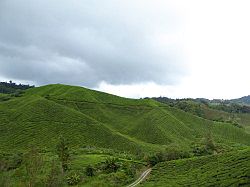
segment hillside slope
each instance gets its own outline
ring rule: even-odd
[[[157,165],[153,168],[149,178],[141,186],[149,187],[150,186],[215,186],[249,186],[250,182],[250,149],[236,152],[231,152],[224,154],[209,156],[186,159],[179,160],[161,163]]]
[[[235,100],[218,100],[196,99],[171,99],[164,97],[161,97],[157,98],[151,98],[162,103],[164,103],[174,108],[177,108],[197,116],[210,120],[220,122],[226,122],[238,127],[243,128],[249,133],[250,133],[250,107],[247,105],[243,103],[240,104],[236,102],[236,103],[232,102]],[[249,98],[247,97],[242,97],[245,98]]]
[[[250,145],[250,136],[244,130],[227,123],[216,122],[204,119],[157,102],[150,99],[128,99],[80,87],[61,85],[49,85],[41,87],[28,89],[21,97],[14,97],[9,100],[0,102],[0,136],[2,137],[0,141],[0,150],[24,149],[31,145],[35,145],[41,147],[54,148],[59,133],[71,140],[71,144],[77,147],[88,146],[95,146],[136,153],[149,152],[153,152],[163,150],[166,146],[176,144],[188,149],[193,143],[201,140],[208,132],[211,132],[216,142],[231,145]]]
[[[238,99],[237,99],[229,100],[234,103],[243,104],[250,105],[250,95],[242,97]]]

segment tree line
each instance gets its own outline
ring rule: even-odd
[[[22,90],[20,91],[35,87],[33,84],[32,86],[28,84],[27,85],[23,84],[17,84],[11,81],[7,82],[0,82],[0,93],[8,94],[17,93],[15,92]]]

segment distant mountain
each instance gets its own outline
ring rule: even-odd
[[[242,97],[238,99],[237,99],[229,100],[234,103],[243,104],[250,105],[250,95]]]
[[[246,102],[244,102],[249,96],[247,97],[243,97],[244,99],[243,101],[233,100],[222,100],[218,99],[210,100],[202,98],[192,99],[191,98],[185,99],[172,99],[165,97],[151,98],[157,101],[168,105],[174,108],[177,108],[184,111],[203,118],[214,121],[225,122],[230,123],[236,126],[245,128],[250,134],[250,105],[246,104]]]

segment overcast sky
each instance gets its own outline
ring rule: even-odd
[[[235,98],[250,94],[250,10],[250,0],[176,0],[172,1],[164,0],[67,0],[0,0],[0,81],[14,80],[18,82],[34,84],[38,86],[53,83],[59,83],[84,86],[126,97],[138,98],[142,97],[163,96],[175,98],[197,97],[216,98]]]

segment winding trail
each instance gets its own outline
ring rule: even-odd
[[[152,169],[150,168],[148,169],[141,174],[141,175],[136,181],[126,187],[134,187],[143,181],[148,175],[148,173],[149,175]]]

